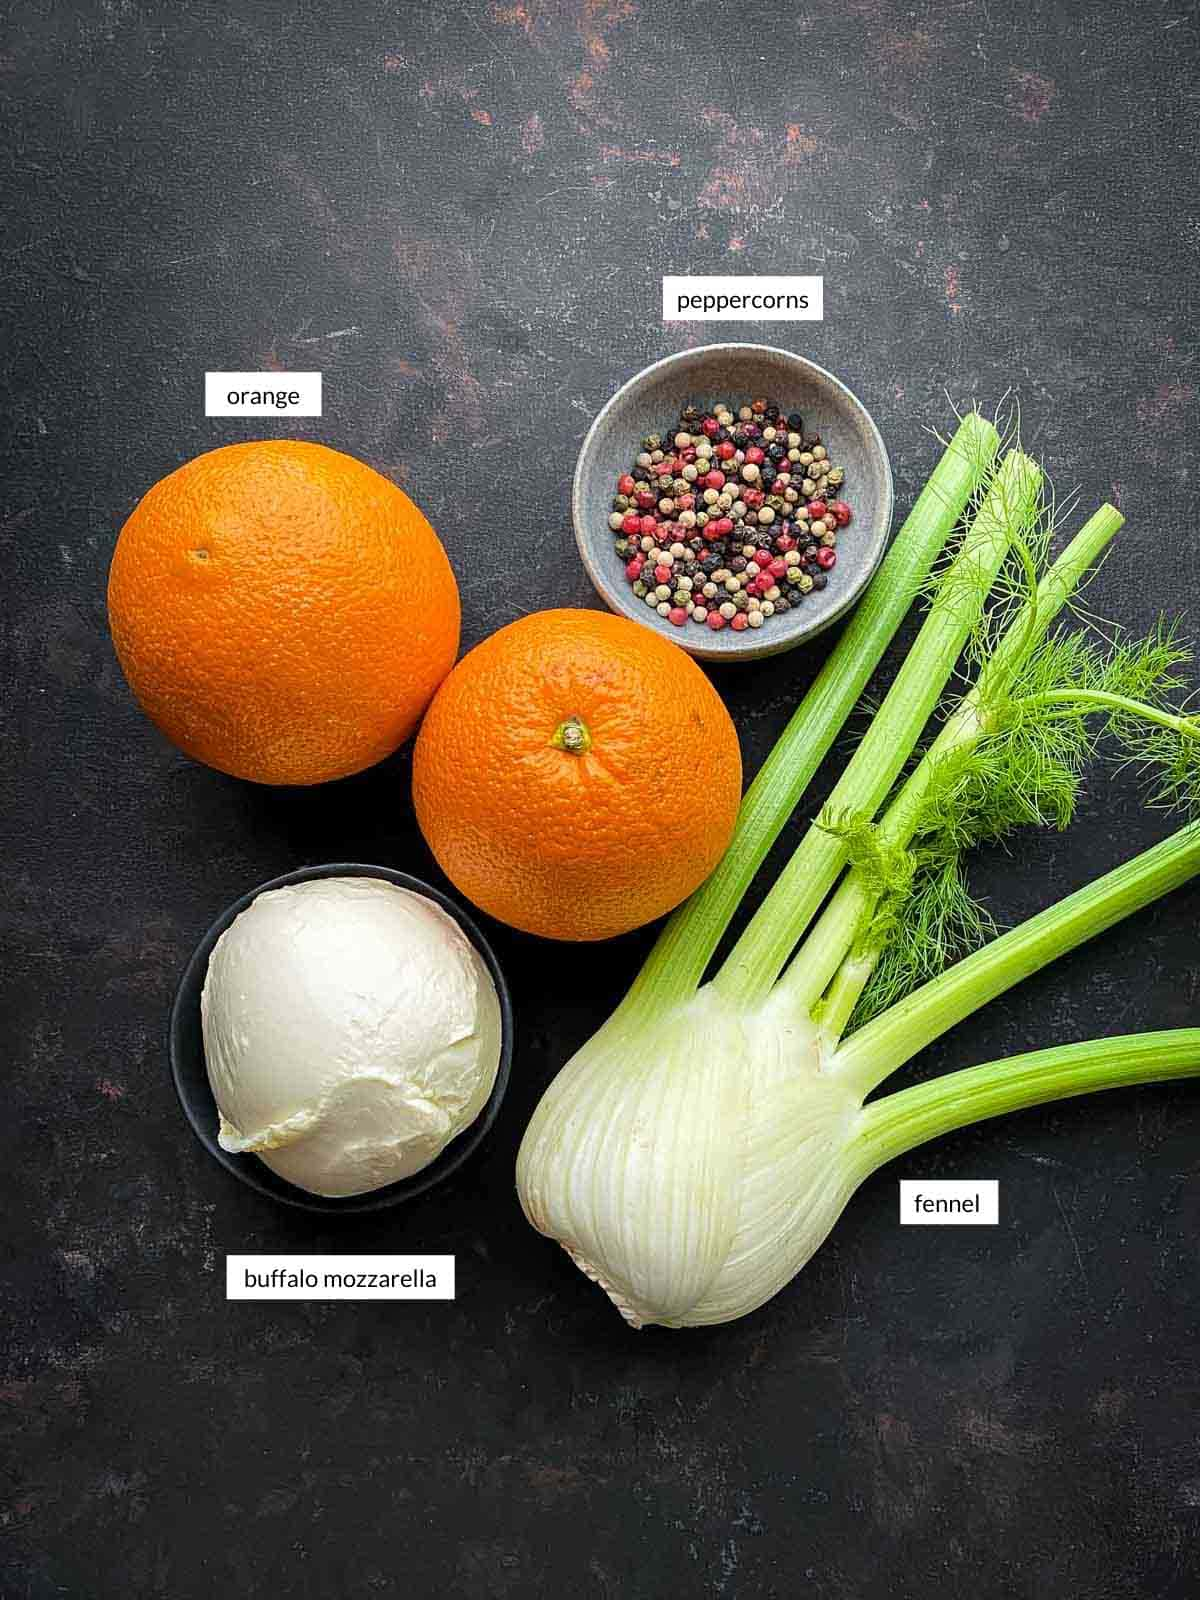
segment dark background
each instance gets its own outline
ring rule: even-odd
[[[902,512],[930,467],[953,405],[1018,396],[1028,442],[1085,507],[1117,497],[1130,521],[1091,598],[1131,627],[1191,606],[1198,580],[1194,318],[1197,6],[1176,0],[1130,5],[905,4],[882,0],[693,7],[622,0],[347,5],[107,1],[9,6],[0,52],[3,300],[3,1093],[0,1199],[5,1244],[0,1585],[7,1596],[660,1596],[1186,1597],[1197,1593],[1200,1099],[1189,1084],[1036,1111],[958,1135],[875,1177],[803,1277],[750,1319],[706,1332],[634,1332],[521,1217],[511,1181],[516,1142],[543,1085],[618,999],[650,936],[570,949],[492,929],[515,992],[520,1034],[512,1088],[491,1144],[454,1185],[395,1214],[334,1228],[273,1206],[230,1181],[186,1132],[166,1071],[164,1025],[178,971],[211,917],[254,883],[303,863],[357,857],[437,877],[410,816],[408,756],[322,791],[265,792],[188,763],[146,725],[123,685],[106,636],[103,592],[116,530],[149,484],[201,449],[271,431],[315,437],[361,456],[405,486],[441,530],[463,586],[466,646],[531,606],[595,604],[569,535],[569,475],[587,422],[617,384],[659,353],[729,335],[787,342],[835,369],[871,406],[892,452]],[[1198,893],[1193,887],[1113,932],[964,1026],[913,1067],[918,1075],[1059,1039],[1196,1021]],[[339,1249],[456,1252],[456,1304],[225,1304],[226,1251]],[[1074,829],[978,865],[1000,919],[1015,921],[1168,832],[1128,775],[1098,779]],[[663,272],[824,272],[823,325],[662,325]],[[205,421],[204,369],[323,369],[326,417],[312,422]],[[824,645],[718,675],[753,771],[812,675]],[[987,1231],[898,1228],[897,1176],[998,1177],[1004,1221]]]

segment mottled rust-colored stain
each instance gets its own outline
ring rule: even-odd
[[[1137,400],[1137,414],[1140,421],[1161,425],[1170,422],[1182,421],[1184,415],[1191,409],[1196,393],[1195,387],[1189,383],[1174,381],[1161,383],[1152,396]]]
[[[1011,74],[1012,86],[1010,101],[1022,119],[1035,125],[1043,119],[1053,106],[1058,94],[1057,84],[1036,72],[1025,70],[1014,70]]]

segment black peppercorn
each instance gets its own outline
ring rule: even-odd
[[[801,414],[797,412],[793,412],[787,416],[787,424],[789,431],[797,433],[803,434],[803,419]]]
[[[822,590],[826,588],[828,581],[826,574],[819,570],[813,577],[813,586],[814,590]]]

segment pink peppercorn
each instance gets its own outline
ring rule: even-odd
[[[625,567],[625,573],[630,582],[635,582],[639,578],[644,566],[643,560],[639,557],[635,557],[628,562]]]
[[[746,613],[738,612],[730,621],[730,625],[734,630],[739,631],[745,630],[748,626],[748,619]]]
[[[763,490],[749,489],[742,489],[741,494],[741,499],[749,508],[758,508],[762,506],[765,496]]]
[[[691,493],[685,493],[675,497],[676,508],[681,511],[693,509],[695,505],[695,495]]]
[[[622,532],[627,536],[633,536],[640,534],[641,520],[636,514],[630,513],[623,518],[622,525]]]
[[[654,494],[646,489],[637,493],[635,497],[636,503],[639,508],[644,511],[649,511],[653,509],[656,504],[656,498]]]
[[[704,481],[707,487],[718,490],[724,486],[726,480],[724,473],[717,469],[713,469],[706,474]]]
[[[766,459],[765,453],[759,446],[749,446],[745,452],[745,460],[747,464],[761,465]]]
[[[715,417],[710,416],[704,418],[701,424],[701,430],[707,437],[712,438],[720,431],[720,426]]]
[[[761,569],[768,568],[773,559],[771,552],[761,548],[755,552],[754,559]]]
[[[715,631],[718,631],[725,626],[725,618],[716,610],[712,610],[708,612],[706,619],[708,626]]]
[[[806,509],[808,516],[813,519],[824,517],[827,508],[825,501],[819,499],[815,499],[808,502]]]
[[[790,534],[780,534],[775,542],[776,548],[781,552],[785,554],[796,548],[797,541]]]
[[[846,526],[851,520],[852,514],[850,505],[842,500],[835,500],[830,504],[829,509],[832,513],[838,526]]]
[[[787,570],[787,563],[780,557],[776,557],[769,562],[769,570],[772,575],[777,578],[783,576]]]
[[[633,494],[635,487],[635,481],[631,474],[626,473],[620,476],[617,484],[618,492],[627,496]]]
[[[638,519],[639,525],[638,531],[644,536],[648,535],[653,536],[656,532],[658,525],[656,519],[651,515],[647,514]]]
[[[723,516],[719,518],[711,525],[715,536],[723,538],[728,536],[733,531],[733,523],[731,518]]]
[[[816,557],[818,565],[825,570],[831,569],[836,565],[837,553],[833,548],[825,546],[819,548]]]
[[[736,454],[736,448],[730,439],[719,442],[716,448],[716,455],[723,460],[729,460]]]
[[[654,574],[658,583],[664,584],[669,582],[671,577],[671,569],[670,565],[660,564],[654,568]]]
[[[684,607],[677,606],[672,608],[668,614],[668,619],[674,626],[682,626],[687,620],[687,612]]]

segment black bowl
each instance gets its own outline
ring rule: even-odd
[[[508,1085],[513,1045],[513,1026],[510,994],[494,953],[473,921],[444,894],[413,876],[381,866],[352,863],[332,863],[287,873],[257,886],[224,910],[199,943],[182,976],[171,1012],[169,1050],[173,1079],[184,1112],[196,1137],[213,1158],[248,1187],[279,1202],[312,1212],[328,1214],[357,1214],[381,1211],[424,1193],[451,1176],[479,1147],[494,1123]],[[308,1193],[279,1177],[253,1153],[235,1154],[223,1150],[217,1140],[218,1113],[208,1079],[203,1046],[200,1001],[211,953],[222,932],[262,893],[307,880],[333,877],[375,877],[428,897],[455,920],[484,961],[493,979],[500,1004],[502,1029],[500,1061],[491,1094],[474,1122],[451,1142],[431,1164],[410,1177],[360,1196],[325,1197]]]

